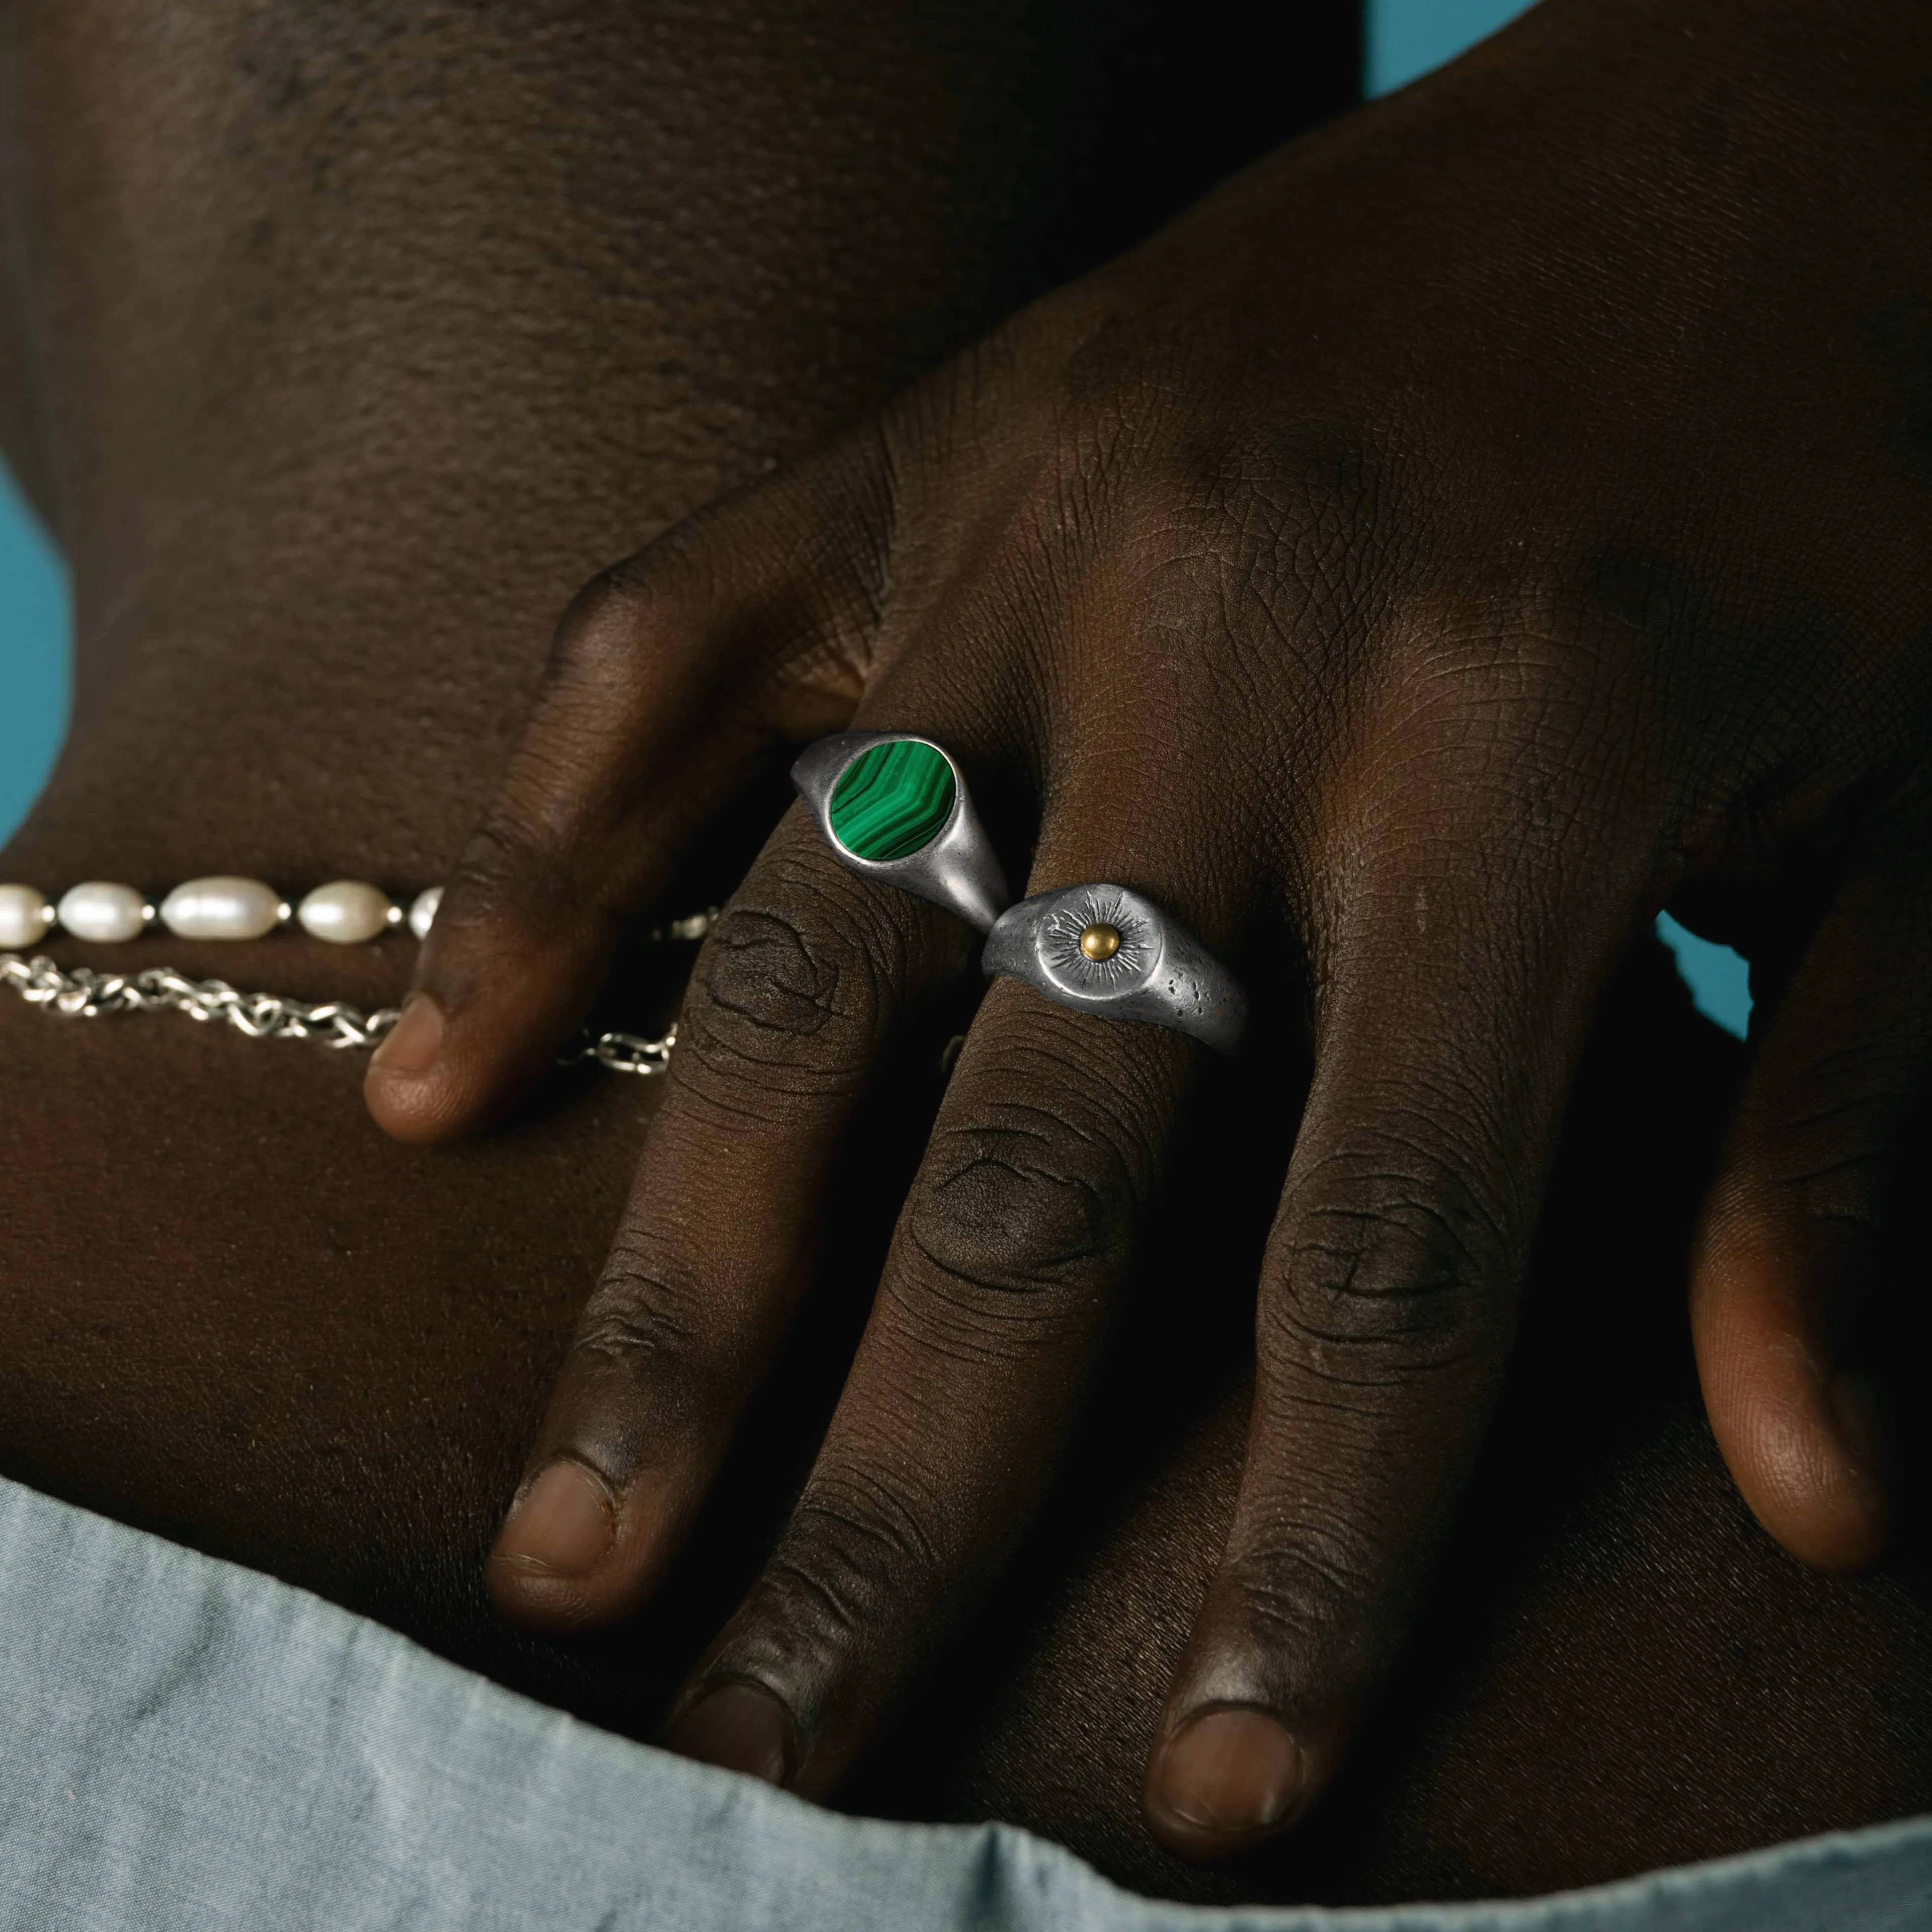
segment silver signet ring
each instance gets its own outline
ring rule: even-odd
[[[974,808],[964,778],[950,754],[928,740],[905,734],[851,730],[830,735],[810,745],[794,764],[791,775],[800,795],[838,859],[852,872],[946,908],[982,932],[989,931],[1012,899],[1002,868]]]
[[[1059,1004],[1104,1018],[1140,1021],[1188,1033],[1223,1053],[1233,1051],[1243,1032],[1247,1014],[1247,999],[1238,982],[1204,945],[1151,901],[1127,888],[1096,882],[1035,896],[1013,905],[994,925],[982,952],[982,968],[988,976],[1018,976]]]

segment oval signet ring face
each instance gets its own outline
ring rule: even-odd
[[[986,975],[1018,976],[1060,1004],[1104,1018],[1139,1021],[1186,1032],[1224,1052],[1233,1051],[1245,1026],[1248,1004],[1240,985],[1204,946],[1149,898],[1127,888],[1096,882],[1036,896],[1012,906],[993,926],[982,956]]]
[[[932,741],[912,734],[854,730],[831,734],[810,746],[793,765],[792,778],[802,800],[840,860],[854,872],[942,905],[982,932],[988,932],[1011,901],[1003,870],[975,812],[964,776],[950,754]]]

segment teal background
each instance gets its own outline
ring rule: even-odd
[[[1365,23],[1366,91],[1372,95],[1388,92],[1440,64],[1526,10],[1528,0],[1367,0]]]
[[[70,618],[65,573],[55,551],[3,472],[0,470],[0,841],[10,836],[46,781],[65,728],[68,704],[68,640]],[[1523,0],[1368,0],[1365,80],[1370,94],[1388,92],[1433,68],[1523,10]],[[1735,952],[1696,939],[1666,916],[1659,922],[1659,932],[1672,946],[1700,1011],[1741,1037],[1746,1030],[1750,1007],[1748,968]]]
[[[10,836],[42,788],[64,733],[68,707],[68,597],[65,572],[53,548],[0,464],[0,841]]]

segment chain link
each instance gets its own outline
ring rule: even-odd
[[[241,992],[221,980],[195,980],[169,967],[153,967],[128,974],[61,966],[47,956],[0,952],[0,980],[30,1004],[65,1017],[91,1019],[134,1012],[173,1010],[200,1023],[226,1024],[250,1039],[316,1040],[334,1050],[373,1048],[397,1023],[400,1010],[386,1007],[368,1013],[342,1001],[312,1004],[266,993]],[[657,1039],[619,1031],[581,1032],[558,1063],[569,1066],[589,1059],[612,1071],[646,1077],[665,1072],[676,1039],[675,1025]],[[715,908],[652,929],[646,936],[653,941],[695,941],[706,936],[718,916]]]

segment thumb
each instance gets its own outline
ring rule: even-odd
[[[843,726],[861,693],[879,594],[874,563],[882,555],[859,460],[837,449],[807,467],[724,500],[594,580],[573,602],[558,629],[542,693],[499,791],[445,891],[400,1018],[370,1064],[364,1096],[376,1121],[398,1138],[425,1142],[453,1138],[500,1117],[541,1076],[584,1018],[629,926],[658,898],[695,836],[760,772],[774,745]]]

